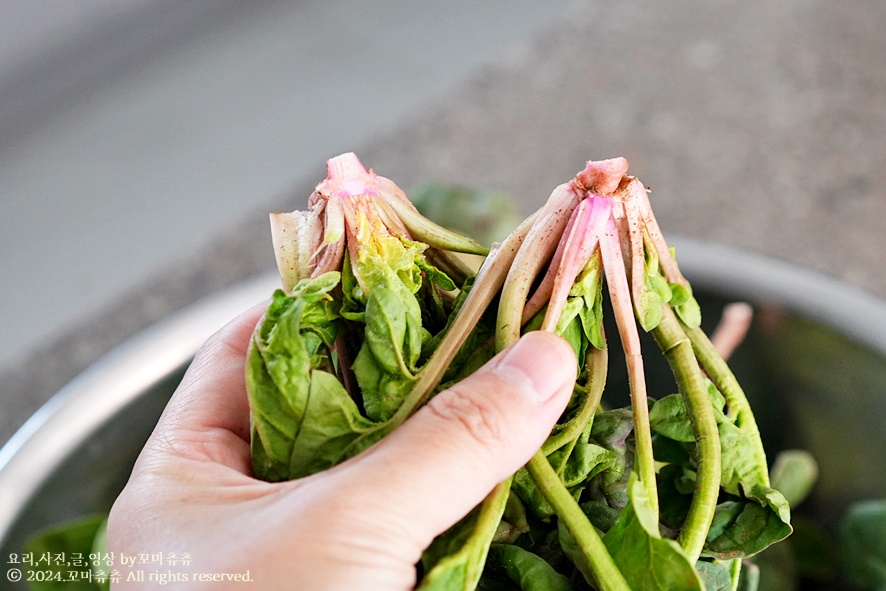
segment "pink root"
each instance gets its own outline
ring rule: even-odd
[[[628,169],[628,161],[622,157],[599,161],[588,161],[584,170],[577,174],[573,182],[580,191],[594,193],[601,195],[611,195],[615,193]]]

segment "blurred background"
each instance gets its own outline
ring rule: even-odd
[[[327,0],[237,2],[233,0],[0,0],[0,279],[4,288],[0,323],[0,445],[52,394],[107,351],[178,309],[273,267],[266,213],[300,208],[324,172],[326,158],[355,150],[365,164],[409,189],[432,180],[512,193],[527,214],[589,160],[624,155],[647,186],[664,232],[725,243],[818,270],[885,297],[886,196],[886,4],[877,0],[730,1],[614,2],[585,0],[436,2]]]

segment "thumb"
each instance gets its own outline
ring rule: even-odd
[[[347,476],[364,507],[384,515],[388,526],[393,525],[423,548],[480,503],[491,490],[525,464],[544,442],[571,397],[577,369],[574,352],[565,340],[551,333],[531,332],[469,377],[437,395],[422,409],[378,445],[356,460]]]

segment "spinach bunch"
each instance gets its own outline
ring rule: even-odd
[[[448,358],[431,360],[448,328],[449,319],[468,291],[464,283],[474,274],[453,252],[484,254],[488,251],[473,241],[446,230],[421,216],[393,182],[364,169],[353,153],[330,159],[328,179],[318,185],[309,202],[309,211],[272,215],[272,234],[284,288],[276,292],[250,343],[247,359],[247,381],[251,415],[253,472],[260,478],[274,482],[302,477],[331,467],[369,447],[403,421],[429,396],[436,382],[432,377],[435,368],[447,368],[460,343],[450,346]]]
[[[733,374],[700,328],[700,309],[655,220],[644,185],[628,174],[624,158],[591,163],[570,181],[556,188],[545,205],[490,251],[476,275],[454,253],[488,254],[482,247],[423,218],[394,183],[365,170],[352,153],[329,160],[328,178],[317,186],[305,212],[272,215],[272,232],[284,289],[276,292],[252,339],[247,362],[247,380],[252,416],[254,474],[266,480],[293,479],[332,467],[380,440],[444,386],[466,376],[529,330],[548,330],[563,336],[572,346],[579,372],[571,402],[551,434],[526,467],[495,488],[483,503],[432,544],[422,559],[419,589],[753,589],[753,573],[741,576],[741,561],[791,534],[789,503],[770,483],[766,459],[751,409]],[[630,408],[604,410],[602,396],[608,376],[608,339],[602,321],[608,298],[627,365],[631,396]],[[671,366],[678,393],[655,402],[647,397],[640,332],[650,333]]]

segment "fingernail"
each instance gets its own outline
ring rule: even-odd
[[[560,337],[551,333],[531,332],[525,335],[508,351],[497,365],[496,371],[510,372],[518,372],[524,375],[533,387],[524,389],[537,403],[544,403],[551,399],[556,393],[575,380],[577,367],[574,354],[571,347]]]

